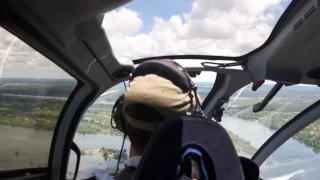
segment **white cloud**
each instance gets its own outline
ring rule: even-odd
[[[187,13],[172,15],[169,19],[165,19],[160,16],[153,17],[153,25],[150,32],[141,32],[144,24],[141,13],[129,9],[123,8],[110,12],[106,14],[102,25],[106,31],[114,52],[119,59],[132,59],[149,56],[173,54],[198,54],[227,55],[234,56],[244,54],[254,49],[263,43],[269,35],[272,29],[269,23],[275,21],[284,9],[279,4],[279,0],[194,0],[192,7]],[[13,44],[12,50],[4,63],[2,63],[3,72],[1,77],[25,77],[23,76],[61,78],[70,76],[63,72],[60,68],[24,43],[19,40]],[[14,36],[0,27],[0,60],[1,62],[5,53]],[[203,75],[199,79],[205,80],[208,75]]]
[[[12,48],[7,49],[15,38],[15,36],[0,26],[0,82],[2,78],[41,78],[68,79],[73,78],[59,67],[51,61],[22,41],[18,39],[12,44]],[[127,9],[121,8],[120,10],[111,12],[105,15],[105,21],[103,22],[103,26],[108,29],[107,35],[111,37],[127,37],[135,35],[135,33],[139,32],[144,22],[139,18],[139,13]],[[137,42],[141,40],[143,35],[137,35]],[[129,52],[126,56],[131,57]],[[133,49],[131,52],[135,51],[138,49]],[[5,57],[6,52],[7,56]],[[122,51],[121,49],[118,50]]]
[[[110,36],[132,35],[135,33],[139,32],[139,31],[143,24],[143,22],[139,17],[139,13],[134,11],[128,10],[130,9],[121,8],[121,9],[117,11],[113,11],[109,13],[105,14],[104,19],[102,26],[106,29],[108,29],[107,33],[109,37]]]
[[[276,20],[279,15],[279,9],[285,10],[279,5],[280,0],[205,0],[193,0],[192,9],[188,13],[172,15],[170,19],[166,20],[160,17],[154,17],[154,22],[152,30],[147,33],[137,33],[143,24],[139,13],[133,10],[123,8],[120,10],[107,13],[103,25],[107,33],[114,51],[117,57],[129,59],[158,55],[177,54],[197,54],[228,55],[233,56],[245,54],[263,44],[272,31],[271,22]]]
[[[0,82],[2,78],[51,78],[62,79],[69,78],[67,79],[73,78],[59,67],[51,61],[25,43],[21,40],[17,38],[9,32],[1,27],[0,28],[0,35],[1,33],[0,40]]]

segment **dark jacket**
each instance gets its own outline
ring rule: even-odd
[[[130,180],[132,177],[136,169],[135,167],[131,166],[125,166],[125,168],[116,175],[114,179],[117,180]],[[190,180],[192,179],[188,177],[183,175],[179,180]]]

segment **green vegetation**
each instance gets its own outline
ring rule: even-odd
[[[314,100],[303,100],[289,99],[275,98],[267,105],[263,111],[256,113],[252,112],[252,107],[255,103],[260,102],[263,98],[258,98],[254,99],[239,99],[235,102],[231,102],[229,107],[227,107],[225,112],[225,116],[231,116],[240,118],[244,120],[255,121],[268,127],[271,129],[276,130],[282,127],[286,123],[314,102]],[[295,135],[293,138],[294,139],[304,144],[308,147],[312,148],[315,153],[320,153],[320,121],[318,120],[313,123]]]
[[[120,156],[120,150],[108,148],[103,147],[100,149],[86,148],[81,150],[81,155],[98,155],[103,156],[105,160],[112,158],[118,160]],[[123,149],[123,153],[122,151],[120,161],[123,161],[128,159],[128,154],[126,149]]]
[[[72,80],[60,80],[38,79],[14,79],[10,78],[8,79],[1,79],[0,90],[0,94],[13,94],[18,95],[39,96],[59,97],[63,97],[65,98],[69,97],[69,96],[75,87],[76,85],[76,81]]]
[[[250,155],[252,155],[258,150],[250,144],[250,142],[233,133],[230,131],[228,131],[229,136],[230,136],[235,147],[238,153],[239,152],[245,152],[249,154]]]
[[[75,85],[74,81],[71,85],[65,82],[63,83],[46,86],[44,81],[39,84],[35,83],[28,84],[8,85],[0,87],[0,124],[29,128],[52,131],[55,127],[61,111],[68,97],[71,93]],[[289,97],[288,95],[296,92],[291,90],[286,93],[283,93],[278,97],[274,99],[267,105],[263,111],[256,113],[252,113],[252,105],[261,101],[264,96],[262,92],[258,92],[256,97],[244,90],[243,93],[245,98],[241,97],[234,101],[231,100],[226,108],[224,116],[229,116],[236,117],[251,121],[256,121],[274,130],[278,129],[316,100],[310,96],[316,94],[304,94],[297,96]],[[80,122],[77,132],[84,134],[98,134],[121,135],[118,130],[111,128],[111,112],[113,104],[109,102],[114,102],[118,97],[119,94],[107,95],[100,99],[108,103],[97,103],[92,105],[87,111]],[[293,137],[297,140],[312,148],[314,152],[320,153],[320,121],[317,121],[303,130]],[[250,143],[229,131],[229,133],[238,151],[241,151],[253,154],[256,150]],[[203,100],[207,95],[211,87],[199,88],[199,93]],[[106,157],[112,154],[117,154],[109,149],[101,153]],[[123,89],[121,84],[109,90],[118,90],[120,93]],[[14,155],[19,157],[19,151]]]
[[[11,95],[0,95],[0,124],[9,125],[16,127],[20,127],[31,128],[41,130],[46,130],[53,131],[56,125],[57,120],[64,105],[66,101],[65,99],[36,97]],[[120,131],[111,128],[111,121],[110,123],[111,111],[112,105],[106,105],[103,107],[94,105],[88,109],[80,123],[77,132],[84,134],[100,134],[121,135]]]
[[[312,124],[308,126],[304,129],[298,133],[293,137],[294,139],[300,141],[298,142],[303,142],[306,146],[312,148],[313,152],[318,153],[320,152],[320,123],[318,119],[317,121]]]
[[[128,154],[126,149],[123,149],[122,153],[121,154],[121,158],[120,155],[120,150],[113,149],[109,149],[102,147],[100,150],[101,153],[102,151],[103,156],[105,159],[110,158],[119,159],[120,156],[120,160],[123,161],[128,159]]]
[[[28,97],[12,95],[1,95],[0,98],[1,103],[0,106],[0,124],[30,128],[42,130],[54,130],[58,118],[61,110],[66,100],[57,98]],[[80,122],[78,127],[77,132],[83,134],[98,134],[123,135],[118,130],[111,128],[111,112],[113,105],[111,104],[93,104],[87,111]],[[256,149],[251,146],[249,142],[244,140],[231,132],[229,133],[237,149],[253,155]],[[115,157],[119,156],[117,150],[105,149],[101,155],[108,158],[111,155]],[[118,96],[113,96],[107,100],[116,100],[113,98]]]
[[[65,101],[61,99],[47,98],[28,97],[12,95],[0,95],[0,124],[30,128],[45,130],[54,130],[56,122],[58,118]]]
[[[111,117],[112,105],[104,105],[104,107],[101,107],[101,105],[92,105],[87,111],[79,124],[77,131],[78,133],[87,134],[100,134],[119,135],[123,135],[119,131],[111,127]]]

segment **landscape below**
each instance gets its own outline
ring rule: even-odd
[[[76,85],[76,82],[62,82],[49,83],[35,81],[31,81],[27,83],[12,82],[8,81],[0,86],[0,124],[15,127],[31,128],[40,130],[53,131],[61,111],[67,99]],[[254,104],[260,102],[272,87],[269,83],[261,87],[261,89],[253,93],[249,87],[235,93],[225,107],[225,117],[236,117],[248,121],[255,121],[268,127],[273,130],[277,130],[299,113],[320,98],[320,94],[317,87],[303,86],[305,87],[296,86],[295,88],[287,87],[280,91],[264,110],[258,113],[253,113],[251,109]],[[117,85],[109,90],[114,92],[99,98],[86,112],[82,118],[78,126],[77,133],[86,134],[106,134],[116,136],[122,136],[120,132],[112,128],[110,124],[111,112],[113,104],[123,90],[123,86]],[[313,149],[315,153],[320,153],[320,121],[316,121],[294,136],[294,139]],[[244,152],[253,155],[257,149],[250,144],[250,142],[242,138],[236,134],[228,131],[235,145],[237,151]],[[111,158],[117,159],[120,155],[118,150],[102,147],[99,149],[82,149],[82,155],[98,155],[102,156],[106,159]],[[199,95],[204,99],[210,91],[213,83],[198,83]],[[128,156],[125,150],[120,160],[125,160]],[[306,93],[306,88],[309,89]]]

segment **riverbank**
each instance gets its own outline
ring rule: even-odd
[[[10,95],[2,94],[0,97],[0,124],[7,125],[14,127],[21,127],[42,130],[53,131],[60,114],[61,110],[65,103],[66,99],[51,97],[45,98],[27,95]],[[253,104],[260,102],[263,98],[259,97],[257,98],[238,98],[236,101],[230,102],[225,112],[224,117],[235,117],[249,121],[255,121],[271,129],[276,130],[281,127],[301,111],[313,103],[313,100],[302,100],[298,102],[293,98],[275,98],[266,106],[264,110],[258,113],[253,113],[251,109]],[[103,134],[117,136],[122,136],[122,133],[111,127],[111,113],[113,104],[109,103],[105,104],[101,103],[99,104],[95,103],[87,110],[78,126],[77,132],[83,134]],[[296,135],[293,137],[307,146],[313,148],[314,152],[319,152],[320,150],[320,122],[316,122],[311,125]],[[256,149],[250,143],[231,132],[229,132],[237,149],[252,154]],[[116,99],[117,95],[112,95],[102,99],[109,102],[113,102]],[[22,91],[20,88],[18,92]]]
[[[256,148],[251,145],[250,141],[248,141],[242,138],[238,135],[229,130],[227,131],[238,153],[239,152],[244,152],[252,156],[257,150]]]
[[[0,101],[5,103],[0,104],[0,124],[7,125],[14,127],[21,127],[39,130],[53,131],[54,129],[61,110],[65,102],[65,100],[57,98],[41,98],[26,96],[4,95],[0,95]],[[113,105],[111,104],[93,104],[86,112],[82,118],[78,126],[77,133],[84,134],[102,134],[116,136],[122,136],[123,134],[116,129],[111,127],[111,113]],[[251,154],[253,154],[256,150],[249,142],[241,138],[235,134],[231,132],[229,132],[237,150],[245,152]]]
[[[21,127],[34,129],[41,130],[53,131],[55,128],[57,120],[63,107],[65,103],[66,99],[51,97],[44,98],[35,96],[31,96],[9,95],[2,94],[0,97],[0,124],[4,125],[8,125],[14,127]],[[111,119],[110,121],[111,111],[112,105],[106,105],[102,106],[94,105],[87,110],[87,111],[80,122],[77,132],[85,134],[96,134],[98,133],[116,135],[121,135],[120,132],[110,127]]]
[[[128,153],[126,149],[123,149],[122,153],[120,155],[120,150],[112,148],[108,148],[102,147],[101,149],[91,148],[85,148],[81,150],[81,155],[88,155],[92,156],[93,155],[103,156],[106,161],[108,158],[112,158],[118,160],[120,156],[120,160],[121,162],[127,160],[128,158]]]
[[[0,119],[0,124],[7,125],[14,127],[21,127],[34,129],[41,130],[53,131],[54,129],[61,110],[66,100],[55,98],[41,98],[26,96],[2,95],[0,97],[0,101],[5,103],[0,104],[0,116],[3,116]],[[115,136],[122,136],[122,133],[115,129],[111,127],[111,118],[112,104],[93,104],[86,112],[82,118],[78,126],[77,133],[84,134],[103,134]],[[250,154],[254,153],[256,149],[252,146],[251,146],[249,142],[230,132],[229,133],[237,149],[245,152]]]
[[[288,99],[278,98],[273,99],[261,112],[256,113],[252,112],[252,105],[261,101],[263,98],[257,98],[255,99],[237,99],[237,101],[230,103],[233,105],[228,107],[227,106],[224,117],[233,117],[240,118],[246,121],[251,121],[256,122],[273,130],[277,130],[297,115],[306,108],[315,102],[315,100],[302,100],[298,102],[294,99]],[[320,153],[320,121],[318,120],[306,127],[301,131],[294,136],[293,138],[311,148],[312,148],[315,153]]]

